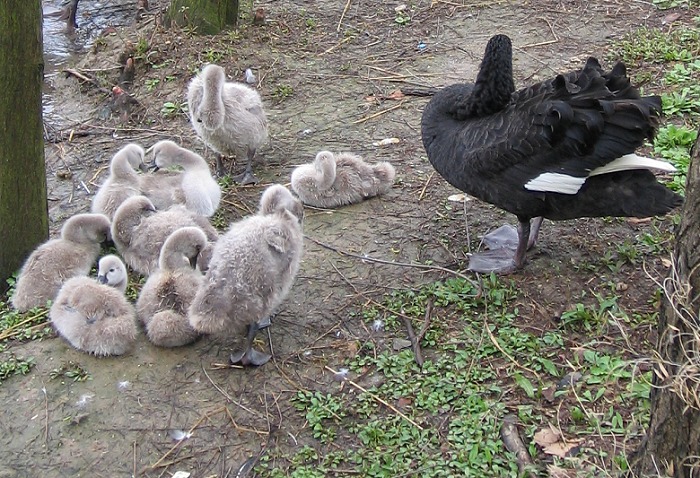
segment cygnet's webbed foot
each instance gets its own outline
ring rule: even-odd
[[[223,161],[223,156],[217,152],[216,157],[216,177],[218,178],[222,178],[227,175],[227,171],[224,170]]]
[[[257,322],[258,331],[259,330],[261,330],[270,326],[271,324],[272,315],[264,318]]]
[[[259,366],[268,362],[272,356],[256,350],[253,347],[253,341],[258,330],[261,330],[261,321],[264,325],[265,319],[264,319],[259,322],[255,322],[249,325],[245,345],[243,350],[232,353],[229,359],[231,364],[235,365],[252,366]]]
[[[232,365],[253,366],[261,366],[268,362],[272,356],[256,350],[251,347],[244,351],[235,352],[230,355],[230,362]]]
[[[240,174],[233,176],[232,179],[236,182],[242,184],[240,185],[257,184],[260,180],[253,174],[252,167],[252,162],[250,161],[246,164],[246,168],[244,172]]]

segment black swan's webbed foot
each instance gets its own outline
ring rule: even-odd
[[[524,264],[527,250],[534,245],[542,222],[542,218],[537,218],[532,229],[529,220],[521,220],[517,230],[509,225],[504,225],[483,237],[483,242],[490,249],[486,252],[471,254],[468,269],[475,272],[507,274],[521,268]]]

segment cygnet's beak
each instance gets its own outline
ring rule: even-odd
[[[153,162],[146,165],[147,170],[151,170],[152,172],[156,172],[160,169],[155,162]]]
[[[97,279],[98,283],[103,284],[107,284],[107,279],[106,275],[98,275]]]

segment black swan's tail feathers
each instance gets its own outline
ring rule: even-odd
[[[684,198],[658,182],[654,174],[648,170],[631,170],[617,172],[588,178],[579,193],[575,196],[553,195],[547,198],[551,211],[547,216],[552,219],[571,219],[581,217],[599,217],[606,216],[629,217],[648,217],[666,214],[681,205]]]

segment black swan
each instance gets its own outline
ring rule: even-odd
[[[469,194],[516,215],[519,221],[517,233],[509,226],[500,228],[484,238],[489,251],[471,256],[469,269],[478,272],[511,272],[523,266],[527,249],[534,245],[543,218],[558,220],[603,216],[644,217],[665,214],[682,203],[682,197],[660,184],[649,169],[675,171],[671,164],[635,155],[634,151],[655,134],[661,112],[661,99],[657,96],[641,97],[637,89],[631,85],[624,64],[619,61],[610,72],[604,72],[596,59],[591,56],[581,70],[570,72],[520,90],[516,92],[512,75],[512,42],[506,35],[496,35],[489,40],[475,84],[452,84],[434,95],[422,114],[422,140],[431,164],[450,184]]]

